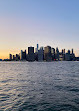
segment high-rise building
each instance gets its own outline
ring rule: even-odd
[[[42,46],[39,51],[38,49],[38,61],[43,61],[44,57],[44,51]]]
[[[62,48],[62,53],[63,55],[64,51]]]
[[[52,60],[51,47],[49,46],[45,47],[44,48],[44,60],[48,61],[52,61]]]
[[[37,50],[39,48],[39,44],[37,44]]]
[[[55,54],[55,48],[51,48],[51,54]]]
[[[66,53],[65,58],[66,61],[70,61],[70,54],[68,53]]]
[[[73,48],[72,50],[72,54],[75,54],[73,52]]]
[[[22,49],[20,52],[20,60],[22,60]]]
[[[26,50],[24,51],[21,50],[21,60],[26,60]]]
[[[65,49],[62,49],[62,52],[59,52],[59,60],[61,61],[65,60]]]
[[[55,60],[55,48],[51,48],[52,60]]]
[[[35,60],[34,51],[34,47],[28,47],[28,56],[27,60],[30,61],[34,61]]]
[[[9,54],[9,60],[12,60],[12,54]]]
[[[62,61],[64,60],[63,53],[61,51],[59,54],[59,60]]]
[[[13,55],[13,60],[15,60],[15,55]]]
[[[70,51],[69,49],[65,56],[65,59],[66,61],[70,61],[71,59]]]
[[[74,61],[75,59],[75,55],[73,49],[72,50],[71,57],[71,61]]]
[[[39,49],[39,44],[37,44],[36,51],[37,54]]]
[[[63,60],[65,60],[65,49],[63,49]]]
[[[65,53],[65,48],[63,51],[64,55]]]
[[[39,45],[38,43],[35,49],[35,60],[38,61],[38,55]]]
[[[69,55],[71,53],[69,49],[68,52]]]
[[[59,50],[57,46],[56,51],[56,60],[59,60]]]
[[[16,61],[20,60],[20,55],[18,54],[17,53],[15,59]]]

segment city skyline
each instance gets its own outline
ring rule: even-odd
[[[16,51],[9,50],[9,52],[6,58],[6,55],[5,58],[3,58],[4,56],[1,58],[0,59],[4,60],[5,59],[9,59],[9,54],[16,55],[16,54],[20,54],[21,49],[22,51],[26,50],[26,54],[28,54],[28,47],[34,47],[34,54],[36,51],[37,45],[35,45],[35,47],[32,45],[29,46],[24,49],[22,48],[18,50],[17,48]],[[40,46],[38,43],[39,47],[39,50],[42,46],[43,48],[43,49],[48,46],[50,46],[50,47],[55,49],[56,51],[56,48],[58,48],[60,53],[61,52],[62,52],[63,49],[65,49],[65,51],[67,54],[68,50],[72,51],[72,49],[75,50],[73,48],[69,49],[61,48],[60,50],[59,47],[58,47],[54,47],[49,45],[43,46],[44,45]],[[75,57],[79,57],[79,56],[77,56],[74,50]]]
[[[0,0],[0,16],[1,14],[0,21],[0,59],[4,59],[8,58],[8,54],[11,53],[15,54],[20,52],[19,51],[22,49],[22,50],[26,49],[27,51],[26,47],[31,46],[36,47],[37,42],[38,44],[39,42],[40,46],[44,46],[44,47],[48,45],[54,47],[54,48],[58,47],[61,50],[65,48],[66,50],[71,49],[73,48],[76,55],[77,56],[79,56],[79,13],[79,1],[77,0],[76,1],[75,3],[75,0],[37,0],[11,0],[13,1],[7,0]]]
[[[28,52],[25,48],[25,50],[21,50],[19,53],[15,54],[15,55],[10,53],[9,55],[9,59],[5,59],[5,61],[32,61],[30,62],[35,61],[79,61],[79,57],[75,57],[75,54],[73,49],[71,50],[66,51],[65,49],[62,49],[61,53],[57,46],[56,50],[54,47],[48,46],[43,47],[39,47],[39,44],[37,44],[36,48],[32,47],[33,46],[28,47]]]

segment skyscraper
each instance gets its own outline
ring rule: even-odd
[[[44,55],[44,51],[42,46],[38,51],[38,61],[43,61]]]
[[[13,55],[13,60],[15,60],[15,55]]]
[[[51,48],[52,60],[55,60],[55,48]]]
[[[70,61],[71,59],[70,51],[69,49],[65,56],[65,59],[66,61]]]
[[[12,54],[9,54],[9,60],[12,60]]]
[[[18,54],[16,54],[16,58],[15,59],[16,61],[20,60],[20,55]]]
[[[65,60],[65,49],[63,49],[63,60]]]
[[[21,50],[21,60],[26,60],[26,50],[24,51]]]
[[[48,61],[52,61],[51,48],[50,46],[46,46],[48,47],[44,47],[44,60]]]
[[[65,48],[63,51],[64,55],[65,53]]]
[[[35,60],[34,51],[34,47],[28,47],[28,59],[27,57],[28,61],[34,61]]]
[[[56,60],[59,60],[59,50],[57,46],[56,51]]]
[[[37,44],[36,50],[37,54],[39,49],[39,44]]]
[[[71,56],[71,60],[74,61],[75,59],[75,55],[73,50],[72,48]]]
[[[73,53],[73,48],[72,50],[72,55]]]

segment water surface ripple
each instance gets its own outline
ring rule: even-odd
[[[0,62],[0,111],[79,111],[79,62],[69,61],[70,62],[66,61],[61,62],[62,61],[58,62]]]

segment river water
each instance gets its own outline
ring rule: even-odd
[[[57,62],[0,62],[0,111],[79,111],[79,62],[69,61],[62,61]]]

